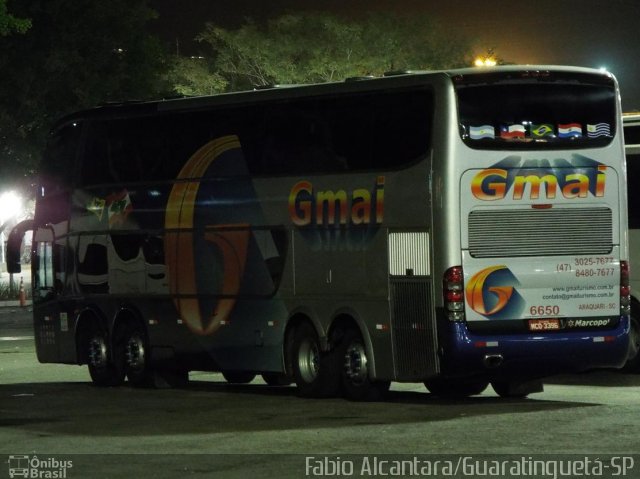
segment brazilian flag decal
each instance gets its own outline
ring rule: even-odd
[[[554,137],[554,127],[550,124],[531,124],[531,138],[535,138]]]

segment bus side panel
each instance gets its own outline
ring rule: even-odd
[[[342,313],[353,316],[370,345],[373,376],[378,379],[421,380],[436,374],[438,370],[431,260],[430,212],[428,162],[423,160],[410,169],[380,176],[354,175],[350,177],[327,177],[301,181],[292,186],[289,202],[291,219],[297,227],[294,237],[294,304],[305,305],[311,311],[323,330],[327,331],[331,320]],[[320,312],[316,307],[317,298],[327,298]],[[413,188],[405,187],[416,178],[425,178]]]

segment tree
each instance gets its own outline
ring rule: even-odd
[[[16,35],[0,38],[0,111],[0,182],[30,175],[35,169],[49,130],[55,120],[73,111],[94,106],[103,102],[156,97],[161,88],[158,82],[158,73],[164,69],[163,56],[159,41],[149,35],[145,26],[156,14],[147,5],[147,0],[111,0],[107,2],[97,2],[93,0],[14,0],[11,5],[16,15],[31,19],[32,27],[23,35]]]
[[[220,75],[210,69],[210,64],[202,57],[175,57],[171,67],[167,75],[168,82],[173,86],[173,90],[179,95],[189,96],[202,95],[210,95],[222,92],[227,88],[228,82]]]
[[[211,48],[209,71],[214,71],[226,80],[228,90],[236,90],[277,83],[307,83],[335,81],[350,77],[368,75],[381,75],[386,71],[402,69],[438,69],[469,65],[471,54],[469,42],[463,38],[453,37],[428,17],[423,15],[403,16],[388,14],[372,14],[359,21],[350,21],[325,13],[307,13],[296,15],[285,15],[271,20],[262,25],[251,20],[236,30],[229,30],[209,23],[198,39]],[[194,84],[199,81],[193,75]]]
[[[6,2],[6,0],[0,0],[0,37],[8,35],[12,33],[24,33],[31,27],[31,21],[27,19],[19,19],[8,13]]]

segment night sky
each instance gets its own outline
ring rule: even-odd
[[[443,26],[472,38],[478,54],[494,47],[498,56],[511,63],[528,64],[564,64],[599,68],[603,66],[616,75],[620,83],[624,111],[640,110],[640,0],[564,0],[506,1],[450,0],[446,2],[439,0],[152,0],[152,5],[161,15],[155,27],[164,40],[173,46],[177,40],[181,53],[197,53],[193,38],[203,30],[206,21],[229,27],[240,25],[245,17],[261,20],[284,13],[314,10],[331,12],[349,17],[354,17],[373,10],[430,12]]]

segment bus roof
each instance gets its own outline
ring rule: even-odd
[[[104,118],[120,118],[130,116],[144,116],[173,111],[191,111],[213,107],[230,106],[307,97],[344,93],[348,93],[417,86],[436,82],[448,78],[463,78],[467,80],[477,79],[481,84],[481,78],[497,78],[517,73],[521,77],[528,76],[532,78],[553,72],[588,76],[599,75],[603,80],[616,81],[611,73],[589,68],[551,65],[510,65],[491,67],[473,67],[451,70],[427,71],[410,71],[390,72],[381,77],[360,77],[348,78],[343,81],[300,85],[277,85],[261,87],[252,90],[224,93],[207,96],[199,96],[146,100],[137,100],[109,103],[70,114],[62,118],[54,125],[53,130],[73,121]]]

